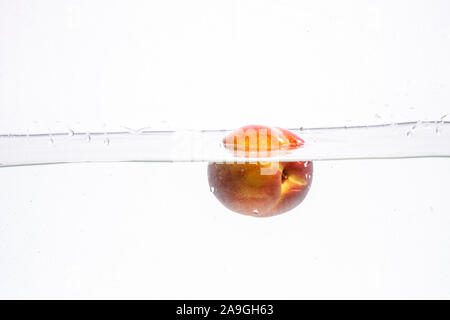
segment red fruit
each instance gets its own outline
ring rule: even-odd
[[[310,187],[312,180],[313,167],[312,162],[295,162],[221,163],[209,163],[208,168],[208,178],[211,189],[220,202],[231,210],[243,214],[259,217],[266,217],[276,215],[292,209],[302,202]],[[248,156],[253,152],[269,152],[277,150],[290,150],[302,146],[304,142],[294,134],[284,129],[261,126],[247,126],[233,132],[223,139],[225,147],[235,152],[240,151],[244,156]]]

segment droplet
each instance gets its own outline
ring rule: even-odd
[[[440,119],[441,121],[445,121],[443,120],[449,115],[447,114],[443,115]]]
[[[406,134],[407,137],[411,137],[412,133],[411,131],[408,131]]]
[[[415,124],[411,127],[410,131],[414,131],[415,130],[421,125],[421,121],[420,120],[415,123],[417,124]]]
[[[72,129],[68,129],[68,136],[72,137],[73,135],[74,137],[74,131]]]
[[[374,117],[378,119],[381,119],[381,116],[377,113],[375,113]]]
[[[212,185],[210,188],[210,192],[214,193],[215,191],[215,189]]]
[[[55,142],[53,137],[50,135],[49,138],[49,143],[52,145],[54,145]]]
[[[91,137],[89,133],[87,133],[86,136],[86,140],[87,142],[91,142]]]
[[[412,131],[417,129],[417,128],[421,126],[422,122],[423,121],[419,120],[416,122],[417,123],[413,125],[411,129]]]
[[[110,140],[107,136],[104,140],[104,144],[108,146],[110,144]]]

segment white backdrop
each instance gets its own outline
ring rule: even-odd
[[[60,1],[24,1],[0,0],[0,133],[73,130],[78,131],[109,127],[233,128],[252,123],[289,127],[364,124],[416,120],[436,120],[450,111],[450,3],[446,1]],[[257,219],[228,212],[209,192],[204,163],[174,164],[81,164],[6,168],[0,169],[0,298],[402,298],[450,298],[450,205],[447,199],[450,186],[449,159],[414,159],[316,162],[313,186],[306,200],[294,211],[271,219]]]

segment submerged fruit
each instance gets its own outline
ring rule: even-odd
[[[297,161],[293,162],[279,162],[236,163],[209,163],[208,168],[208,178],[211,189],[222,204],[231,210],[239,213],[259,217],[266,217],[276,215],[292,209],[302,202],[310,187],[312,180],[313,166],[312,162]],[[271,128],[263,126],[248,126],[237,130],[224,138],[224,144],[226,148],[235,152],[240,152],[240,156],[251,157],[255,152],[259,154],[266,152],[270,155],[274,151],[292,150],[303,145],[304,141],[288,130],[277,128]]]

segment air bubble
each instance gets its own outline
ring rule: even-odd
[[[259,210],[255,209],[253,211],[254,214],[259,214]]]
[[[307,161],[304,163],[304,167],[308,167],[309,165],[309,161]]]
[[[109,135],[108,137],[108,132],[105,130],[103,134],[104,136],[103,143],[107,146],[109,146],[110,142]]]
[[[214,193],[215,191],[215,189],[212,185],[210,188],[210,192]]]

